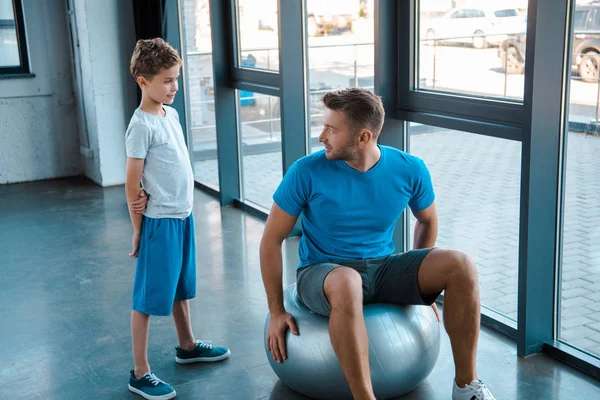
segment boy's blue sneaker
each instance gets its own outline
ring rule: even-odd
[[[183,349],[178,346],[176,348],[176,362],[180,364],[186,364],[200,362],[214,362],[223,360],[228,358],[231,353],[227,347],[214,346],[202,340],[197,340],[195,349],[189,351]]]
[[[164,382],[158,378],[152,373],[147,373],[139,379],[136,379],[133,369],[130,373],[130,378],[128,386],[130,391],[150,400],[164,400],[176,398],[176,392],[168,383]]]

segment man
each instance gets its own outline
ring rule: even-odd
[[[480,307],[476,267],[470,257],[459,251],[433,248],[437,237],[438,224],[433,188],[428,170],[422,160],[394,148],[378,145],[377,140],[384,121],[384,111],[380,98],[365,89],[354,88],[327,93],[324,97],[324,128],[319,138],[326,149],[297,160],[286,174],[274,195],[274,203],[267,221],[260,247],[261,269],[271,315],[266,344],[275,359],[282,363],[286,358],[285,333],[289,327],[294,335],[299,333],[292,316],[285,311],[283,303],[281,244],[293,228],[298,217],[302,214],[303,233],[299,246],[300,264],[297,271],[297,292],[304,304],[314,312],[329,317],[330,339],[348,383],[355,399],[375,400],[370,377],[367,334],[362,310],[365,303],[385,303],[431,305],[438,315],[434,302],[440,293],[444,290],[444,324],[450,338],[455,364],[455,378],[452,396],[453,400],[491,400],[495,399],[476,373],[476,354],[480,322]],[[396,255],[392,238],[395,224],[408,204],[417,220],[414,236],[414,250]]]

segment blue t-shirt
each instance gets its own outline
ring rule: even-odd
[[[396,222],[408,205],[414,211],[421,211],[433,204],[435,196],[429,172],[423,161],[417,157],[391,147],[380,145],[381,158],[370,170],[363,172],[354,169],[342,160],[328,160],[323,150],[298,159],[288,171],[273,196],[275,203],[284,211],[293,216],[302,215],[302,226],[303,232],[299,245],[300,267],[315,263],[353,259],[365,259],[383,257],[394,252],[393,234]]]

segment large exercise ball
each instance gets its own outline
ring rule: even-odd
[[[364,307],[364,314],[369,340],[369,358],[373,385],[375,394],[378,399],[386,399],[400,396],[416,388],[429,374],[433,368],[439,355],[440,345],[439,324],[431,307],[421,306],[401,306],[389,304],[369,304]],[[300,335],[293,335],[289,330],[286,334],[287,358],[280,364],[273,359],[272,355],[266,348],[266,338],[270,315],[268,315],[265,327],[265,348],[271,366],[281,381],[294,390],[308,397],[331,400],[353,399],[330,340],[328,326],[329,319],[312,312],[299,300],[295,284],[284,290],[284,308],[295,318]]]

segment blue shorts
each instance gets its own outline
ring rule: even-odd
[[[133,300],[132,309],[141,313],[160,316],[167,316],[171,314],[174,301],[194,298],[196,291],[196,261],[194,221],[192,213],[186,219],[165,218],[155,219],[143,216],[142,231],[133,290]]]

